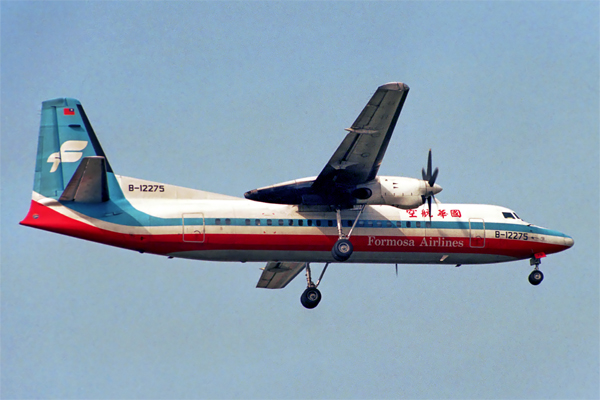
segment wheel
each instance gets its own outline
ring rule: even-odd
[[[529,276],[529,282],[533,285],[539,285],[542,281],[544,277],[542,272],[538,270],[533,270]]]
[[[332,249],[332,255],[335,260],[342,262],[347,260],[351,255],[353,251],[353,246],[351,242],[347,239],[339,239],[334,245]]]
[[[316,307],[320,302],[322,297],[320,291],[316,288],[307,288],[303,293],[301,297],[301,302],[304,307],[308,309],[312,309]]]

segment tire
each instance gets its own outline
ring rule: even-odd
[[[307,288],[301,296],[301,302],[304,307],[308,309],[312,309],[316,307],[320,302],[322,297],[320,291],[316,288]]]
[[[542,272],[538,270],[533,270],[535,271],[532,271],[528,278],[530,283],[535,286],[539,285],[542,281],[544,277]]]
[[[339,239],[334,245],[332,249],[332,255],[335,260],[341,262],[345,261],[349,259],[353,252],[353,246],[351,242],[347,239]]]

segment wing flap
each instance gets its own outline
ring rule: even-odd
[[[274,261],[272,262],[268,262],[261,275],[256,287],[259,288],[278,289],[283,288],[297,276],[306,266],[306,262],[278,262]]]

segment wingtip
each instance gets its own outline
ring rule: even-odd
[[[389,90],[402,91],[408,91],[409,89],[408,85],[404,83],[400,82],[390,82],[380,86],[379,89]]]

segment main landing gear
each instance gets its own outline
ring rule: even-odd
[[[366,205],[362,205],[356,217],[350,230],[346,236],[342,230],[341,209],[336,209],[336,216],[338,232],[338,239],[334,245],[332,249],[332,256],[336,261],[343,262],[349,259],[353,252],[353,246],[349,239]]]
[[[317,288],[329,264],[327,262],[319,278],[315,284],[312,280],[311,275],[310,263],[307,263],[306,268],[307,288],[302,294],[300,299],[303,306],[308,309],[312,309],[316,307],[320,302],[322,297],[320,292]]]
[[[534,266],[534,270],[531,273],[528,278],[530,283],[535,286],[539,285],[542,281],[544,277],[542,272],[539,270],[539,266],[541,263],[541,258],[547,256],[543,253],[536,253],[530,260],[530,265]]]
[[[353,246],[351,242],[346,238],[341,238],[337,240],[332,249],[332,255],[335,260],[342,262],[347,260],[351,255],[353,251]]]

